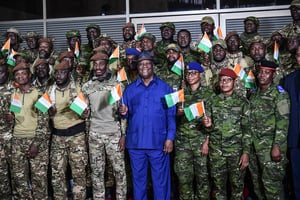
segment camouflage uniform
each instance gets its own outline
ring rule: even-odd
[[[205,200],[209,199],[210,191],[210,185],[208,177],[207,158],[206,156],[201,156],[201,144],[205,141],[207,136],[203,131],[199,118],[197,118],[190,122],[187,120],[185,116],[181,116],[178,120],[177,135],[176,133],[175,148],[174,168],[176,175],[177,173],[178,181],[179,199],[201,199]],[[184,107],[187,107],[191,105],[200,101],[204,101],[210,97],[213,92],[205,87],[200,86],[196,91],[192,91],[188,86],[184,90],[185,98]],[[196,185],[194,187],[194,180]]]
[[[282,182],[285,175],[285,167],[287,163],[286,153],[287,149],[287,134],[289,118],[289,98],[287,93],[279,86],[276,87],[273,83],[263,94],[259,90],[250,97],[251,109],[251,121],[249,129],[252,131],[253,151],[254,157],[250,157],[250,171],[252,175],[254,189],[259,199],[280,199],[280,191],[282,186]],[[282,159],[280,162],[276,162],[272,161],[270,154],[272,147],[278,145],[280,148]]]
[[[110,92],[117,83],[111,76],[110,72],[107,77],[99,80],[95,77],[82,86],[82,91],[88,98],[91,111],[89,141],[89,146],[90,162],[92,171],[93,189],[93,196],[95,200],[105,198],[105,187],[104,174],[106,162],[106,156],[112,165],[114,175],[116,184],[116,199],[126,199],[127,188],[126,181],[126,174],[125,167],[124,152],[120,152],[118,144],[122,133],[125,133],[126,123],[124,120],[120,121],[117,112],[118,108],[118,104],[109,105],[108,100]]]
[[[48,113],[43,113],[35,108],[34,105],[41,95],[37,89],[32,86],[29,90],[23,93],[18,89],[15,90],[15,94],[18,94],[19,98],[22,99],[22,108],[20,113],[14,113],[15,117],[15,121],[12,140],[12,178],[14,193],[14,199],[37,199],[46,200],[48,199],[47,188],[47,176],[49,157],[49,140],[50,134]],[[28,151],[32,145],[38,146],[38,153],[36,157],[32,158],[28,158]],[[30,193],[29,183],[31,183],[32,190]]]
[[[67,164],[69,163],[71,169],[74,182],[73,191],[73,197],[77,200],[85,199],[86,195],[86,168],[88,160],[87,153],[87,149],[85,137],[85,121],[73,111],[69,108],[71,103],[81,90],[72,80],[67,87],[63,89],[59,89],[55,84],[49,88],[48,93],[57,111],[52,120],[53,125],[50,158],[52,173],[52,182],[54,198],[57,199],[66,199],[66,193],[67,191],[65,178],[66,174]]]
[[[165,65],[160,68],[156,70],[155,74],[161,79],[163,80],[169,85],[173,88],[174,91],[175,87],[177,89],[181,88],[181,83],[183,79],[183,78],[171,71],[172,65],[165,63]]]
[[[1,131],[0,138],[0,180],[1,184],[0,185],[0,193],[1,199],[6,200],[12,199],[11,198],[11,191],[10,186],[9,171],[11,164],[10,156],[11,152],[11,143],[12,133],[13,123],[6,120],[6,115],[9,111],[9,105],[11,100],[11,96],[13,89],[13,85],[9,82],[0,86],[0,108],[1,106],[0,115],[1,116],[0,123],[0,127]]]
[[[222,93],[217,95],[212,96],[208,103],[206,110],[211,117],[213,123],[212,127],[205,129],[210,133],[209,154],[209,164],[211,172],[211,175],[215,191],[215,199],[227,199],[227,193],[226,186],[228,177],[231,187],[231,199],[237,200],[238,199],[242,199],[242,195],[244,183],[245,170],[241,171],[239,168],[239,163],[241,155],[245,153],[249,155],[249,151],[251,142],[250,134],[247,130],[249,123],[249,104],[246,99],[238,96],[234,93],[230,96],[226,96]]]

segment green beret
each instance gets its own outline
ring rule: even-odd
[[[71,31],[67,31],[66,34],[66,38],[79,37],[80,39],[81,35],[79,30],[69,30]]]
[[[209,16],[204,16],[201,21],[201,25],[203,23],[207,23],[211,25],[214,25],[215,23],[213,18]]]
[[[161,24],[160,29],[163,29],[164,27],[168,27],[174,30],[175,30],[175,26],[174,23],[170,22],[165,22]]]
[[[31,32],[27,32],[23,37],[23,39],[27,40],[29,38],[34,38],[39,39],[40,37],[40,36],[37,32],[33,31],[29,31]]]
[[[219,40],[214,40],[212,43],[212,47],[217,46],[215,45],[220,45],[224,50],[225,48],[226,50],[227,46],[226,42],[222,39],[217,39]]]
[[[165,48],[165,52],[167,52],[169,50],[173,50],[177,52],[180,52],[181,50],[179,46],[176,44],[172,43],[170,44]]]
[[[293,0],[291,3],[290,7],[294,6],[298,8],[300,8],[300,0]]]
[[[255,24],[257,25],[255,26],[259,26],[259,22],[258,18],[257,18],[253,16],[249,16],[250,17],[246,17],[244,20],[244,23],[246,23],[246,21],[251,21]]]
[[[100,31],[100,27],[96,24],[90,24],[86,27],[86,31],[87,31],[91,28],[93,28],[99,31]]]
[[[154,42],[156,41],[156,37],[150,33],[146,33],[148,32],[144,33],[140,38],[141,41],[143,38],[146,38]]]

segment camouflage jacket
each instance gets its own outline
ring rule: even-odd
[[[8,122],[6,119],[6,115],[9,111],[10,104],[11,100],[11,96],[13,92],[14,88],[11,82],[7,82],[7,83],[1,86],[0,87],[0,108],[1,106],[0,113],[1,118],[0,121],[0,127],[1,131],[0,133],[0,137],[4,136],[4,134],[9,134],[11,137],[11,133],[13,126],[13,122]]]
[[[175,88],[179,89],[180,87],[181,89],[181,83],[183,79],[184,78],[171,71],[171,69],[173,65],[170,65],[166,63],[166,64],[161,67],[162,68],[157,68],[157,71],[156,69],[155,73],[159,78],[163,80],[174,89]]]

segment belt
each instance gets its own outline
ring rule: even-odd
[[[73,136],[77,134],[85,131],[85,122],[81,122],[83,123],[78,124],[66,129],[58,129],[54,128],[52,132],[53,135],[64,136]]]

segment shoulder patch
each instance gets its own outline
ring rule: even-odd
[[[285,93],[285,92],[284,88],[280,85],[278,85],[277,88],[278,92],[281,93]]]

